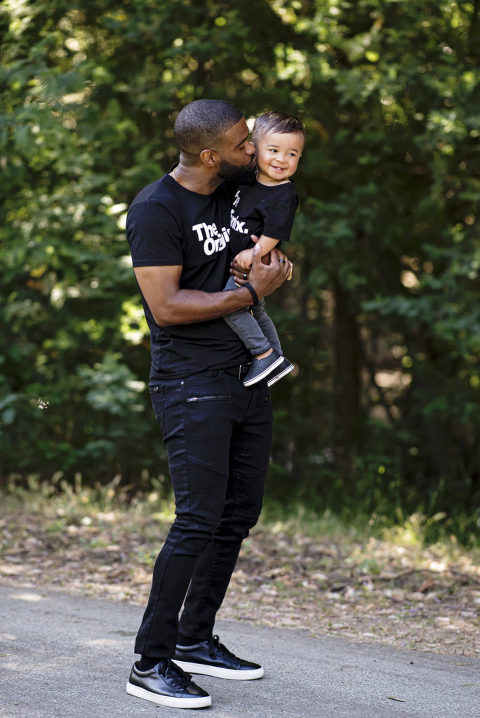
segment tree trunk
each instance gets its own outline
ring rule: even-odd
[[[360,358],[361,354],[359,338],[359,330],[353,304],[347,291],[335,279],[334,288],[335,305],[334,326],[334,413],[335,421],[334,430],[336,459],[346,480],[351,476],[351,457],[352,449],[358,437],[358,433],[360,406]]]
[[[469,37],[468,39],[469,51],[477,60],[479,55],[478,46],[478,21],[480,9],[480,0],[474,0],[473,2],[472,17],[469,30]]]

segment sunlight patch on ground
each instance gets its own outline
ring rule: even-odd
[[[5,633],[0,633],[0,641],[13,641],[17,640],[17,636],[13,634]]]
[[[40,594],[29,592],[25,592],[21,593],[13,594],[12,598],[28,602],[38,602],[43,600],[43,598]]]

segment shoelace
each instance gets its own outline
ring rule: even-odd
[[[233,653],[230,652],[224,645],[220,643],[219,637],[218,635],[214,635],[209,638],[208,644],[208,648],[210,657],[214,657],[213,656],[215,652],[219,652],[224,653],[222,654],[231,658],[236,658]]]
[[[188,673],[184,671],[170,659],[164,659],[162,667],[162,673],[167,677],[173,678],[179,687],[183,688],[190,684],[192,676]]]

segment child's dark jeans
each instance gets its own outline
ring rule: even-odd
[[[223,318],[240,339],[253,356],[257,356],[272,348],[281,355],[282,350],[275,326],[265,310],[265,303],[262,298],[259,303],[250,310],[246,309],[237,311],[231,314],[223,316]],[[226,285],[224,290],[230,290],[238,288],[233,277],[230,277]]]

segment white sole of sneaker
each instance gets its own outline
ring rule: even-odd
[[[269,375],[272,371],[280,365],[284,357],[280,356],[277,360],[262,372],[253,379],[243,382],[243,386],[247,387],[259,382]]]
[[[245,670],[241,670],[225,669],[213,666],[198,664],[200,663],[193,663],[172,659],[180,668],[189,673],[200,674],[230,680],[252,680],[262,678],[264,675],[264,669],[261,667],[257,669]]]
[[[273,377],[269,380],[267,380],[267,386],[269,387],[281,379],[289,373],[295,368],[293,364],[291,364],[284,370],[277,375]]]
[[[133,696],[144,699],[156,704],[169,707],[189,709],[207,707],[211,705],[212,701],[210,696],[194,698],[177,698],[160,695],[134,685],[128,682],[126,688],[127,693]]]

